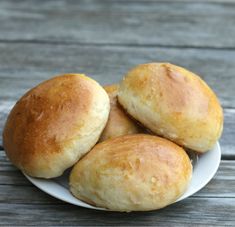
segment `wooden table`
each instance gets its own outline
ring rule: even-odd
[[[36,84],[57,74],[68,72],[81,72],[89,75],[103,84],[110,84],[118,81],[128,69],[139,63],[158,61],[168,61],[185,67],[199,74],[216,92],[223,106],[225,119],[223,136],[220,141],[222,149],[222,162],[216,175],[208,185],[196,194],[185,200],[158,211],[135,213],[126,213],[106,212],[91,210],[74,206],[55,199],[44,193],[31,184],[7,159],[0,138],[0,225],[57,225],[164,225],[170,226],[195,225],[231,225],[235,226],[235,2],[231,0],[202,0],[198,1],[188,0],[146,1],[142,0],[130,1],[119,0],[101,1],[64,1],[16,1],[2,0],[0,4],[0,128],[1,132],[8,113],[15,102],[23,93]]]

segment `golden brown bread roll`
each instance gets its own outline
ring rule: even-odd
[[[56,77],[55,77],[40,84],[26,93],[15,105],[8,117],[3,134],[3,138],[4,148],[9,159],[20,169],[30,176],[46,178],[56,177],[62,174],[64,170],[76,163],[80,158],[91,149],[97,141],[107,121],[110,107],[108,95],[100,85],[92,79],[80,74],[70,74]]]
[[[110,100],[110,109],[109,118],[104,130],[102,133],[99,141],[101,142],[107,139],[114,138],[119,136],[131,134],[135,134],[141,132],[141,127],[125,113],[121,106],[118,104],[117,99],[118,87],[119,87],[118,83],[113,85],[105,86],[104,88],[109,96]]]
[[[147,127],[157,134],[167,138],[181,145],[199,152],[205,152],[212,148],[221,135],[223,124],[223,114],[222,109],[215,94],[199,76],[183,68],[167,63],[150,63],[140,65],[129,71],[123,80],[120,86],[118,97],[120,104],[126,109],[128,113]]]
[[[158,209],[166,206],[177,200],[185,191],[190,181],[192,173],[192,166],[189,158],[184,150],[180,147],[172,142],[160,137],[142,134],[137,134],[123,136],[108,140],[98,144],[83,158],[73,167],[70,177],[70,190],[74,196],[84,201],[93,205],[106,208],[115,211],[144,211]]]

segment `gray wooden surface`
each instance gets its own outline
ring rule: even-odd
[[[139,213],[122,213],[95,211],[70,205],[49,196],[35,187],[7,160],[0,140],[0,225],[22,225],[120,225],[158,225],[163,226],[202,225],[235,226],[235,72],[235,1],[229,0],[202,0],[198,1],[188,0],[140,0],[126,1],[122,0],[88,1],[63,0],[57,1],[14,1],[2,0],[0,4],[0,134],[8,113],[16,101],[25,91],[43,80],[64,72],[83,72],[104,84],[118,82],[127,70],[137,64],[154,61],[168,61],[185,67],[199,74],[216,92],[224,109],[225,122],[223,135],[220,141],[222,150],[222,160],[219,170],[216,175],[208,185],[190,198],[158,211]]]

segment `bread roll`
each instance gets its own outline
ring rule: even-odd
[[[20,169],[30,176],[46,178],[50,178],[60,176],[64,170],[73,165],[86,153],[95,145],[107,121],[110,107],[108,95],[98,83],[91,79],[83,75],[77,74],[69,74],[67,75],[59,76],[46,81],[40,84],[25,94],[15,105],[8,117],[3,134],[3,142],[6,153],[10,160]]]
[[[131,134],[135,134],[141,132],[141,127],[132,119],[127,115],[117,101],[117,96],[119,84],[115,84],[113,85],[105,86],[104,88],[108,94],[110,99],[110,111],[109,118],[104,130],[101,135],[100,139],[100,143],[101,142],[107,139],[113,138],[124,135]]]
[[[140,65],[129,71],[122,81],[119,91],[118,98],[121,105],[126,109],[128,113],[152,131],[181,145],[199,152],[205,152],[212,148],[221,135],[223,124],[223,114],[222,109],[215,94],[199,76],[183,68],[167,63],[150,63]]]
[[[184,150],[180,147],[172,142],[160,137],[142,134],[135,134],[118,137],[113,139],[107,140],[97,145],[82,159],[73,167],[70,177],[70,189],[73,195],[82,200],[93,205],[106,208],[115,211],[144,211],[158,209],[166,206],[177,200],[185,191],[190,181],[192,173],[192,166],[189,158]]]

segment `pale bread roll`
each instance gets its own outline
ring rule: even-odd
[[[113,138],[124,135],[141,133],[140,132],[144,130],[132,119],[127,115],[123,109],[119,104],[117,101],[117,96],[119,85],[117,84],[112,84],[114,85],[109,85],[104,87],[105,90],[109,96],[110,100],[110,109],[109,118],[105,128],[102,133],[99,141],[101,142],[105,140]]]
[[[167,138],[183,146],[199,152],[206,152],[212,148],[221,135],[223,127],[223,114],[222,109],[216,96],[206,83],[197,75],[181,67],[167,63],[151,63],[139,65],[129,71],[122,81],[119,89],[118,100],[128,113],[152,131],[157,134]]]
[[[159,209],[172,203],[178,199],[186,190],[192,175],[192,166],[189,158],[185,151],[180,147],[172,142],[160,137],[142,134],[136,134],[123,136],[108,140],[98,144],[83,158],[73,167],[70,177],[70,189],[73,195],[79,199],[96,206],[106,208],[113,211],[143,211]]]
[[[107,121],[110,107],[108,95],[100,85],[92,79],[80,74],[70,74],[56,77],[55,77],[40,84],[26,93],[15,105],[8,117],[3,134],[3,142],[6,153],[10,160],[20,169],[30,176],[46,178],[50,178],[60,176],[65,170],[73,165],[86,153],[95,145]]]

